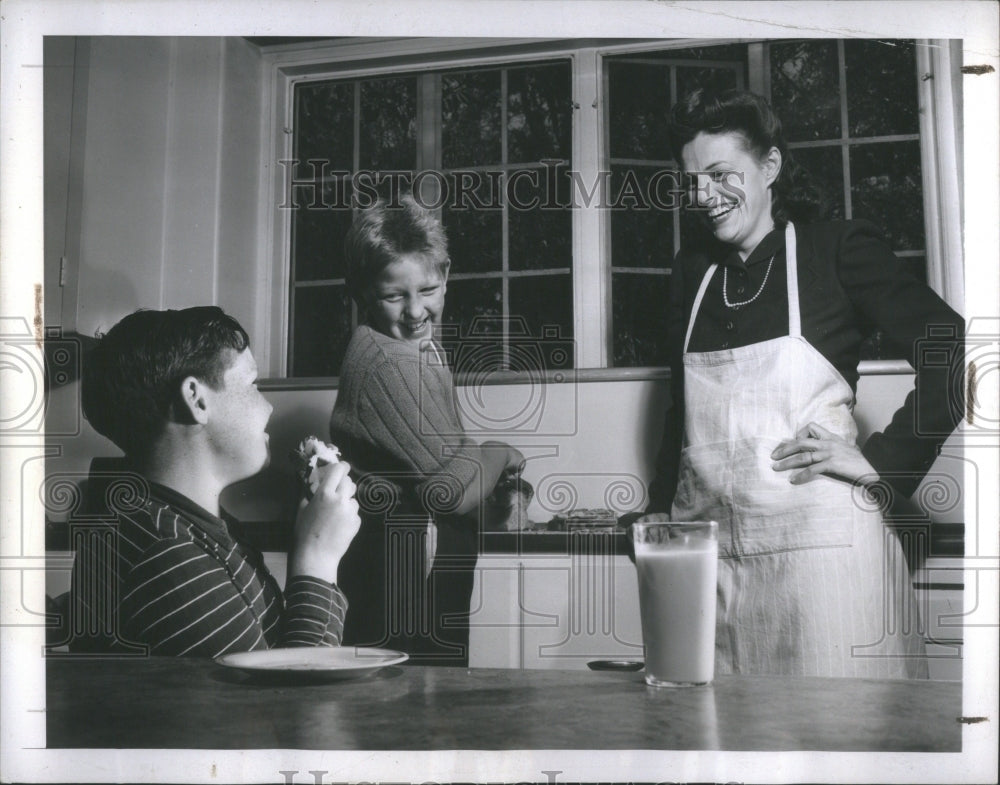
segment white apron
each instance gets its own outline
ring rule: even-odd
[[[903,554],[895,535],[884,526],[878,509],[851,483],[822,475],[800,486],[788,482],[795,470],[774,472],[770,452],[811,421],[854,443],[857,437],[851,388],[830,362],[801,336],[794,227],[786,228],[786,253],[789,335],[742,347],[702,353],[688,353],[688,345],[704,294],[717,265],[707,271],[695,299],[684,343],[685,431],[678,484],[671,514],[674,520],[717,520],[720,552],[717,613],[716,672],[889,678],[926,677],[927,667],[912,586]]]

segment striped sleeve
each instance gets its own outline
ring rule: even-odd
[[[298,575],[289,578],[285,592],[285,606],[280,640],[277,645],[286,647],[307,646],[336,646],[340,644],[347,607],[347,600],[337,586],[309,576]]]
[[[242,651],[266,646],[260,619],[253,609],[251,599],[237,587],[220,561],[191,540],[165,539],[157,542],[143,553],[123,579],[120,604],[120,618],[128,639],[147,644],[154,655],[196,656],[215,656],[226,651]]]
[[[192,540],[164,539],[144,551],[124,577],[121,590],[120,617],[127,640],[148,645],[153,655],[194,656],[217,656],[223,653],[274,647],[340,645],[347,606],[346,598],[335,585],[307,576],[293,576],[287,584],[283,611],[277,587],[267,591],[267,576],[251,571],[247,562],[231,574],[221,561]]]

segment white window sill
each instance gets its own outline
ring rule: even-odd
[[[483,377],[477,374],[476,385],[504,385],[546,383],[561,384],[569,382],[584,383],[632,381],[655,381],[670,379],[670,369],[665,367],[639,367],[633,368],[581,369],[528,372],[520,371],[498,371]],[[339,385],[338,377],[304,377],[287,379],[262,379],[259,384],[260,389],[272,391],[337,389]],[[913,374],[913,367],[904,360],[861,361],[859,370],[860,376],[895,375]],[[465,385],[468,377],[459,373],[455,379],[458,386]]]

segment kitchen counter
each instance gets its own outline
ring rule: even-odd
[[[51,657],[47,663],[47,747],[52,748],[110,748],[409,750],[591,749],[944,752],[961,750],[961,683],[921,681],[724,676],[708,687],[656,690],[645,686],[641,672],[475,669],[393,666],[361,679],[327,684],[267,683],[207,660],[159,658],[85,660]]]

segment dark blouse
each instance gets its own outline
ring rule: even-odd
[[[896,491],[911,496],[964,412],[962,376],[964,320],[903,266],[872,224],[862,221],[838,221],[796,226],[800,306],[803,337],[836,368],[855,391],[861,342],[878,329],[916,368],[916,385],[883,432],[872,434],[861,450],[869,462]],[[714,262],[721,263],[707,288],[692,333],[689,351],[702,352],[743,346],[789,334],[784,228],[770,232],[744,263],[734,250],[678,254],[673,267],[668,326],[673,405],[667,414],[664,437],[650,491],[649,511],[669,511],[676,487],[683,430],[684,403],[683,342],[697,290],[708,267]],[[723,300],[723,265],[728,266],[728,301],[742,303],[761,291],[754,301],[740,308],[730,308]]]

